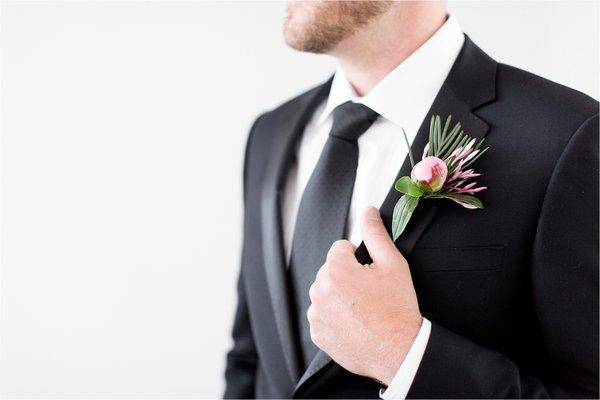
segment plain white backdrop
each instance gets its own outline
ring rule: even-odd
[[[326,79],[336,67],[331,58],[298,53],[286,48],[280,35],[285,6],[279,2],[6,2],[2,3],[2,75],[2,395],[7,398],[180,398],[219,397],[223,388],[224,355],[230,344],[229,333],[236,300],[235,287],[241,239],[241,174],[244,140],[255,115]],[[450,2],[449,7],[471,38],[497,60],[522,67],[598,98],[598,2]]]

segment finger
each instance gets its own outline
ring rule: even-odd
[[[396,265],[403,258],[395,246],[383,223],[379,210],[373,206],[369,206],[363,211],[361,225],[361,229],[365,245],[374,263],[380,266]]]
[[[346,240],[336,240],[332,245],[328,253],[327,258],[330,259],[334,257],[339,260],[351,263],[358,263],[355,256],[356,248],[353,244]]]

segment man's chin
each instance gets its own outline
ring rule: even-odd
[[[284,29],[284,40],[287,45],[292,48],[299,51],[320,54],[328,53],[336,45],[326,40],[322,36],[317,33],[313,33],[302,31],[286,26]]]

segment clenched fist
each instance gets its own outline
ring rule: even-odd
[[[341,366],[353,373],[369,377],[388,385],[398,370],[423,324],[407,261],[396,248],[384,226],[378,210],[372,206],[363,211],[361,226],[364,242],[373,261],[369,266],[362,266],[355,257],[356,247],[347,241],[341,240],[334,243],[309,292],[312,303],[307,312],[312,341]]]

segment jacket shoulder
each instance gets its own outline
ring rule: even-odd
[[[329,81],[319,84],[289,99],[272,109],[260,114],[256,121],[260,121],[260,125],[265,124],[271,124],[285,122],[289,116],[299,112],[309,99],[311,99],[329,83]]]
[[[505,64],[499,63],[497,71],[497,101],[510,100],[523,111],[538,115],[543,114],[546,118],[577,121],[581,122],[597,113],[599,104],[597,100],[581,92],[524,70]]]
[[[322,97],[331,80],[329,80],[290,99],[275,108],[260,115],[254,122],[247,139],[245,154],[244,169],[244,182],[252,181],[256,185],[263,175],[264,169],[267,165],[266,161],[271,153],[271,148],[277,135],[291,128],[301,115],[305,114],[309,105]]]
[[[290,121],[294,120],[301,113],[305,111],[307,106],[321,93],[327,88],[331,80],[329,80],[310,89],[286,101],[278,106],[259,115],[253,125],[249,135],[247,147],[252,147],[256,150],[263,151],[269,147],[273,137],[281,128],[289,127]]]
[[[526,151],[523,156],[534,151],[544,154],[550,159],[554,160],[560,155],[571,138],[588,120],[598,116],[598,101],[576,90],[512,66],[504,64],[498,64],[496,79],[496,100],[480,111],[482,116],[503,132],[503,136],[506,141],[512,143],[513,148],[519,147]]]

